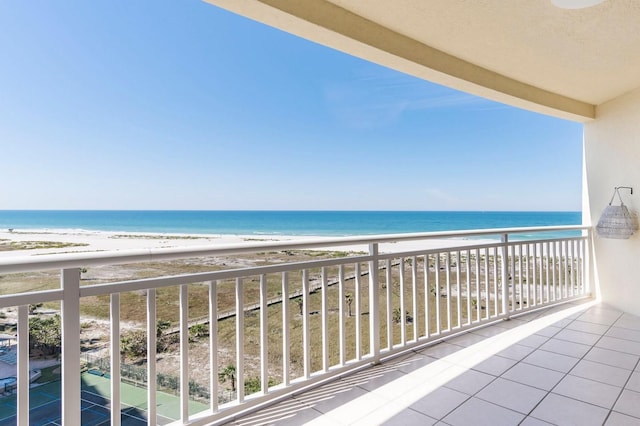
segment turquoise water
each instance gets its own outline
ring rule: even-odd
[[[0,229],[12,228],[16,230],[37,229],[75,229],[128,232],[196,233],[201,234],[342,236],[483,229],[542,226],[577,225],[581,223],[581,212],[535,212],[405,211],[128,211],[14,210],[0,210]]]

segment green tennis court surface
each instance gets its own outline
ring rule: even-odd
[[[81,409],[82,425],[99,426],[110,425],[110,382],[108,378],[86,373],[81,376],[82,383],[81,398]],[[30,424],[39,425],[61,425],[61,382],[53,382],[42,386],[35,387],[30,390]],[[147,394],[146,389],[123,383],[121,383],[121,394],[122,425],[147,425]],[[180,401],[178,397],[161,392],[157,392],[157,421],[160,425],[169,423],[179,418]],[[16,425],[16,396],[0,398],[0,426]],[[189,401],[189,413],[193,414],[208,409],[205,404]]]

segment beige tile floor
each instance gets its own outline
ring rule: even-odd
[[[451,338],[444,342],[412,352],[293,397],[256,413],[236,420],[237,425],[275,424],[280,425],[314,424],[321,425],[549,425],[640,425],[640,318],[591,301],[555,307],[521,316]]]

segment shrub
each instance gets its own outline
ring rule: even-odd
[[[61,336],[61,319],[59,314],[48,318],[36,317],[29,319],[29,340],[30,348],[33,349],[40,350],[45,355],[56,355],[61,353],[61,347],[62,343]]]

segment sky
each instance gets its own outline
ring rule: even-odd
[[[0,0],[0,163],[3,178],[0,187],[0,209],[357,210],[474,210],[577,211],[581,210],[582,125],[500,104],[424,81],[328,48],[238,16],[198,0],[59,0]]]

